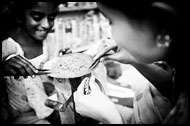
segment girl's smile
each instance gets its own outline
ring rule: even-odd
[[[55,6],[50,3],[46,2],[47,3],[39,2],[29,9],[25,11],[25,19],[24,17],[25,24],[23,25],[24,29],[28,35],[38,41],[43,41],[45,39],[52,28],[54,24],[54,20],[56,16],[57,12],[57,10],[56,6]]]

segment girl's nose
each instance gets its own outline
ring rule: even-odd
[[[47,29],[51,27],[51,26],[47,18],[44,18],[41,22],[41,26],[45,29]]]

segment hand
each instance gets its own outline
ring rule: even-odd
[[[71,48],[64,48],[66,49],[61,49],[59,52],[59,56],[63,56],[62,55],[71,53],[73,52],[69,49]]]
[[[28,61],[26,59],[19,55],[17,55],[5,61],[3,61],[3,72],[5,76],[15,76],[16,80],[19,76],[24,76],[24,78],[27,78],[28,76],[32,76],[32,77],[38,72],[34,66]]]
[[[119,47],[121,48],[118,47],[118,49],[116,53],[105,56],[103,56],[100,60],[100,61],[111,60],[117,61],[121,63],[128,64],[132,64],[136,62],[135,58],[127,51],[123,48]]]
[[[122,121],[121,117],[116,108],[113,102],[106,96],[101,92],[98,86],[95,82],[95,78],[92,76],[90,80],[90,87],[91,89],[90,94],[85,95],[84,92],[84,85],[86,80],[90,78],[85,78],[78,87],[76,92],[74,92],[74,98],[76,110],[79,113],[83,116],[92,118],[101,122],[106,123],[122,123]]]
[[[109,60],[113,60],[117,61],[121,63],[128,64],[132,64],[130,63],[136,62],[135,58],[126,50],[123,48],[118,46],[114,41],[115,40],[107,39],[105,40],[103,40],[103,42],[101,46],[99,47],[98,52],[94,57],[93,60],[95,60],[101,57],[100,61]],[[107,53],[111,51],[112,50],[116,53]]]
[[[114,40],[108,39],[106,39],[102,41],[102,43],[98,49],[97,53],[98,52],[94,57],[93,60],[95,60],[103,56],[112,50],[116,52],[116,51],[118,47],[116,43],[115,44]]]

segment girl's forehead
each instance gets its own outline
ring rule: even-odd
[[[35,11],[43,13],[47,15],[51,14],[57,11],[57,6],[51,2],[36,2],[32,7],[27,10],[31,11]]]

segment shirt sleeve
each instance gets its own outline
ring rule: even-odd
[[[23,56],[24,54],[23,50],[19,44],[12,39],[10,38],[7,39],[2,41],[2,61],[3,61],[9,56],[13,54],[19,54]]]

